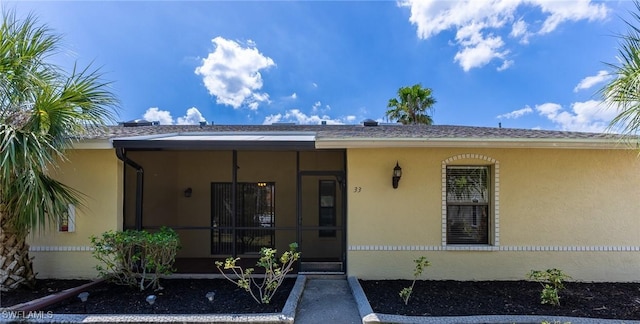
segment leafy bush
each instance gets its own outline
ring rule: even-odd
[[[122,231],[110,231],[103,233],[101,237],[91,236],[91,242],[93,249],[93,256],[102,263],[96,266],[101,276],[121,285],[139,286],[141,291],[151,286],[156,290],[161,289],[159,277],[173,272],[173,266],[177,252],[180,247],[178,234],[171,228],[163,227],[157,232],[153,233],[132,230]]]
[[[300,257],[300,252],[296,251],[298,246],[296,242],[289,245],[289,251],[283,253],[279,259],[280,263],[276,259],[277,249],[263,247],[260,252],[260,257],[256,266],[264,268],[265,272],[264,276],[261,280],[257,280],[253,267],[245,269],[235,264],[241,258],[227,258],[224,263],[220,261],[215,262],[217,268],[224,277],[247,291],[257,303],[268,304],[284,280],[286,275],[293,270],[292,266]],[[231,270],[235,279],[231,278],[224,270]]]
[[[528,274],[528,278],[538,282],[544,287],[541,293],[541,304],[550,304],[554,306],[559,306],[560,304],[558,292],[565,288],[563,283],[566,279],[570,279],[571,277],[567,275],[561,270],[553,268],[555,269],[548,269],[545,271],[541,271],[533,270]]]
[[[426,259],[427,258],[423,256],[414,260],[416,264],[414,272],[414,278],[411,286],[402,289],[399,294],[406,306],[408,303],[408,301],[413,291],[414,286],[417,279],[422,273],[424,269],[428,266],[430,266],[430,262]]]

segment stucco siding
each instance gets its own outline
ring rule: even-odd
[[[454,251],[350,251],[348,255],[350,274],[362,279],[412,279],[415,264],[412,260],[424,255],[431,262],[431,266],[426,268],[421,279],[444,280],[520,280],[526,279],[526,275],[531,269],[544,270],[550,268],[559,268],[572,276],[573,280],[609,282],[614,281],[638,281],[638,267],[640,251],[630,252],[548,252],[514,251],[510,252]]]
[[[31,255],[35,257],[34,266],[39,278],[94,278],[98,275],[95,269],[96,261],[92,256],[90,250],[90,236],[99,236],[104,232],[110,230],[118,230],[122,228],[122,167],[113,150],[69,150],[67,154],[68,160],[61,163],[59,168],[51,171],[52,176],[83,194],[83,206],[76,206],[75,232],[58,232],[56,224],[49,225],[46,230],[41,232],[36,230],[28,237],[28,242],[31,246]]]
[[[465,280],[486,279],[522,279],[530,269],[561,268],[578,280],[597,281],[637,281],[640,268],[640,198],[640,164],[636,152],[621,150],[498,149],[351,149],[347,150],[348,198],[348,273],[363,278],[411,278],[414,259],[424,254],[433,263],[426,273],[429,278]],[[500,187],[492,213],[499,209],[499,217],[492,218],[491,232],[499,235],[487,247],[443,245],[442,161],[469,153],[471,158],[454,159],[450,164],[470,164],[491,165],[499,162],[499,177],[493,179]],[[391,187],[392,170],[397,160],[404,171],[397,190]]]
[[[640,245],[640,219],[638,211],[640,211],[640,162],[635,152],[621,151],[586,151],[568,150],[564,151],[548,150],[530,151],[523,150],[520,158],[516,152],[505,155],[501,162],[501,239],[503,244],[534,245]]]

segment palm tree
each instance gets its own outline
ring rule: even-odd
[[[390,99],[388,103],[388,108],[391,108],[386,112],[386,116],[392,120],[398,121],[404,125],[411,124],[422,124],[429,125],[433,124],[432,118],[428,113],[433,109],[432,106],[437,102],[432,96],[432,90],[429,88],[423,88],[420,83],[409,87],[401,87],[398,91],[398,99],[394,98]]]
[[[0,290],[5,291],[16,289],[20,284],[33,285],[35,278],[26,240],[27,235],[33,230],[38,229],[38,233],[57,224],[57,220],[67,212],[69,204],[81,204],[80,193],[50,177],[48,171],[65,159],[65,149],[69,148],[73,140],[113,119],[117,101],[113,93],[108,90],[108,83],[101,80],[101,74],[96,70],[74,68],[69,74],[57,66],[46,61],[59,51],[60,36],[56,35],[45,25],[40,25],[32,14],[21,20],[17,19],[15,12],[3,12],[0,30]]]
[[[636,26],[631,22],[624,20],[629,29],[626,35],[618,35],[619,41],[618,58],[618,64],[611,63],[607,64],[613,71],[614,78],[600,90],[606,104],[611,108],[617,109],[618,114],[610,123],[609,130],[620,132],[628,138],[631,139],[635,138],[640,128],[640,28]],[[631,12],[632,17],[635,22],[640,25],[640,2],[634,1],[637,12]]]

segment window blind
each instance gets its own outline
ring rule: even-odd
[[[489,190],[488,181],[489,167],[485,166],[449,166],[446,173],[447,221],[447,244],[488,244],[489,202]]]

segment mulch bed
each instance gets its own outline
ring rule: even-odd
[[[543,315],[640,320],[640,283],[565,283],[566,289],[560,293],[561,306],[557,307],[541,304],[539,299],[541,288],[539,283],[523,281],[417,281],[408,306],[404,303],[398,294],[401,289],[410,286],[410,280],[360,280],[361,284],[374,311],[378,313],[418,316],[510,315]],[[165,289],[155,292],[149,290],[142,292],[135,288],[106,284],[91,289],[85,306],[75,297],[42,310],[63,314],[81,313],[92,314],[240,314],[281,312],[296,279],[287,279],[270,304],[258,304],[242,289],[224,279],[166,279],[161,282]],[[0,295],[0,307],[6,307],[31,300],[84,284],[87,280],[38,280],[36,290],[21,289]],[[204,295],[212,290],[216,293],[214,303],[210,304]],[[155,304],[151,307],[145,300],[150,293],[157,296]]]
[[[88,290],[90,294],[85,305],[76,296],[41,310],[61,314],[213,314],[233,314],[274,313],[281,312],[294,285],[296,279],[286,279],[269,304],[259,304],[245,291],[229,281],[222,279],[166,279],[161,281],[164,290],[154,291],[149,289],[142,292],[135,288],[107,283]],[[2,294],[2,308],[42,296],[50,294],[49,290],[61,291],[73,284],[78,287],[81,283],[77,281],[74,283],[68,280],[39,280],[37,291],[33,292],[23,289],[16,291]],[[154,294],[157,298],[153,306],[149,305],[146,301],[147,296]],[[210,303],[206,297],[207,292],[215,292],[214,302]]]
[[[579,283],[569,282],[565,283],[566,289],[560,292],[560,306],[556,307],[540,303],[540,295],[542,287],[539,283],[524,281],[417,281],[408,304],[405,305],[399,294],[402,289],[411,285],[410,280],[361,280],[360,283],[375,313],[421,316],[505,315],[547,315],[634,320],[640,320],[640,283]]]

